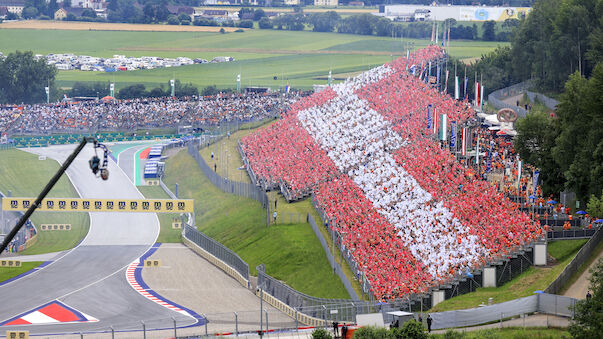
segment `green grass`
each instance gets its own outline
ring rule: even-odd
[[[149,87],[164,85],[173,77],[185,83],[190,82],[200,87],[215,85],[221,88],[234,88],[237,74],[241,74],[243,86],[265,86],[276,88],[289,84],[296,88],[310,88],[314,84],[326,84],[326,79],[317,81],[316,76],[325,76],[331,69],[334,74],[361,71],[392,60],[392,50],[395,57],[403,54],[408,42],[417,48],[427,45],[427,40],[406,39],[402,40],[382,37],[302,31],[298,32],[271,30],[250,30],[243,33],[173,32],[89,31],[3,29],[0,35],[0,48],[5,54],[17,50],[31,50],[38,54],[69,53],[102,57],[112,57],[115,53],[130,56],[186,57],[211,59],[217,56],[230,55],[237,60],[229,63],[194,65],[173,68],[109,73],[74,71],[59,71],[56,82],[62,87],[70,87],[75,82],[115,81],[117,89],[135,83],[142,83]],[[462,58],[478,57],[504,43],[494,42],[455,41],[451,43],[450,55]]]
[[[546,289],[571,261],[580,248],[579,243],[586,241],[578,240],[562,240],[551,242],[548,247],[549,254],[556,258],[561,258],[558,264],[551,267],[531,267],[527,270],[502,286],[494,288],[479,288],[474,292],[469,293],[446,300],[432,308],[429,312],[437,312],[478,307],[480,303],[487,302],[489,297],[493,298],[494,303],[498,303],[532,295],[534,291]]]
[[[166,162],[166,170],[165,181],[170,187],[179,182],[181,198],[195,198],[195,207],[196,223],[199,229],[234,251],[248,263],[252,274],[257,274],[256,266],[265,262],[267,274],[284,281],[295,289],[313,296],[331,298],[350,298],[340,280],[332,273],[325,255],[309,224],[283,224],[266,227],[266,213],[257,201],[224,193],[216,188],[208,181],[192,158],[185,151],[181,151]]]
[[[36,197],[59,168],[59,163],[49,158],[45,160],[37,160],[39,156],[15,149],[0,151],[0,189],[5,195],[10,190],[15,197]],[[31,218],[32,222],[37,226],[43,223],[69,223],[73,226],[71,231],[39,231],[31,247],[21,253],[26,254],[36,254],[67,250],[78,244],[88,232],[89,226],[89,217],[87,213],[34,212]],[[49,192],[48,197],[79,197],[77,193],[66,176],[62,176],[53,189]]]
[[[516,339],[520,338],[525,339],[537,339],[541,338],[543,339],[570,338],[569,332],[565,329],[551,328],[528,328],[511,327],[507,328],[494,328],[463,333],[457,331],[453,334],[434,334],[430,335],[430,338],[438,339],[439,338],[478,339],[484,338],[497,339]]]
[[[180,214],[172,213],[157,213],[160,223],[160,233],[158,237],[157,242],[164,243],[177,243],[181,242],[181,229],[172,229],[172,222],[174,218],[178,218]],[[160,186],[137,186],[138,190],[147,198],[152,199],[168,199],[170,198]]]
[[[22,262],[20,267],[8,268],[0,268],[0,282],[2,282],[17,276],[30,270],[35,268],[44,262]]]
[[[589,239],[575,239],[573,240],[562,240],[549,242],[547,248],[548,253],[558,261],[563,261],[569,258],[573,258],[580,249]]]
[[[251,181],[246,171],[237,169],[241,166],[242,162],[237,146],[238,141],[243,137],[253,132],[252,130],[240,130],[229,137],[209,147],[201,149],[200,153],[210,167],[217,163],[217,173],[224,177],[228,174],[229,178],[236,181],[250,183]],[[271,215],[274,207],[274,202],[276,199],[277,213],[276,224],[291,224],[298,220],[302,220],[305,225],[305,217],[308,213],[312,214],[318,225],[322,225],[322,221],[313,207],[309,198],[291,203],[288,203],[281,193],[276,191],[267,192],[270,201]],[[358,296],[362,295],[360,284],[352,278],[354,276],[345,261],[342,262],[339,250],[336,250],[336,258],[342,267],[344,272],[352,284]],[[331,246],[331,240],[327,232],[324,228],[320,228],[329,246]],[[213,159],[211,157],[211,152],[215,153]],[[228,166],[224,165],[228,161]]]
[[[580,265],[578,269],[566,282],[557,294],[563,294],[567,291],[569,287],[573,285],[584,272],[595,260],[598,256],[603,250],[603,242],[600,242],[595,248],[592,253],[589,259]]]

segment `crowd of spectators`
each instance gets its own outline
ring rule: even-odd
[[[454,276],[482,266],[487,261],[505,255],[534,240],[542,231],[527,215],[518,211],[517,205],[509,200],[493,185],[480,179],[474,168],[459,163],[448,149],[434,139],[432,126],[428,126],[427,105],[432,104],[435,114],[446,113],[449,120],[462,124],[475,114],[468,103],[456,101],[441,93],[407,71],[408,64],[423,65],[444,55],[442,49],[432,46],[413,53],[409,61],[404,58],[371,70],[332,87],[327,94],[319,93],[297,103],[284,122],[253,134],[242,140],[244,151],[253,155],[249,160],[256,175],[275,181],[281,180],[295,189],[312,190],[330,225],[343,236],[345,251],[352,256],[371,286],[373,295],[380,299],[388,299],[425,291],[430,286],[447,281]],[[304,172],[318,160],[323,171]],[[501,153],[505,152],[504,143],[499,143]],[[508,166],[514,166],[508,155]]]
[[[292,92],[286,97],[276,94],[221,94],[210,97],[189,97],[180,99],[168,97],[124,100],[65,102],[57,104],[29,105],[0,108],[0,131],[12,134],[42,134],[64,132],[84,132],[100,130],[129,130],[172,127],[181,125],[204,126],[216,125],[225,122],[259,120],[279,115],[302,96],[302,92]]]

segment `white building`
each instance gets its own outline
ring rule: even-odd
[[[338,6],[338,0],[314,0],[314,6],[323,6],[334,7]]]
[[[489,20],[502,21],[511,18],[516,19],[520,19],[528,15],[531,10],[531,7],[497,7],[475,6],[449,6],[445,5],[441,6],[411,5],[383,5],[379,7],[379,16],[383,16],[395,20],[397,17],[414,13],[415,20],[421,21],[421,19],[417,20],[417,16],[421,16],[426,20],[430,20],[443,21],[450,18],[460,21],[485,21]]]

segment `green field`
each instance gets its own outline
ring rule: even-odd
[[[234,88],[237,74],[241,74],[243,86],[264,86],[276,88],[289,84],[297,88],[310,88],[314,84],[327,84],[326,76],[331,69],[336,79],[338,74],[361,71],[389,61],[405,53],[405,49],[409,44],[415,48],[427,45],[428,40],[404,40],[381,37],[303,31],[299,32],[271,30],[251,30],[240,33],[175,32],[92,31],[2,29],[0,36],[0,51],[6,54],[16,50],[31,50],[38,54],[65,53],[103,57],[111,57],[115,54],[130,56],[186,57],[211,59],[217,56],[231,56],[235,58],[234,63],[204,64],[162,69],[107,73],[80,71],[60,71],[57,77],[58,86],[69,87],[75,82],[115,81],[117,89],[133,83],[142,83],[149,87],[164,85],[173,77],[185,83],[191,82],[199,87],[215,85],[221,88]],[[450,55],[461,58],[474,58],[492,50],[502,42],[456,41],[451,43]]]
[[[587,239],[580,239],[576,240],[569,240],[553,241],[548,244],[548,253],[559,262],[549,267],[535,267],[533,266],[512,280],[497,288],[479,288],[474,292],[469,293],[446,300],[432,308],[429,312],[437,312],[478,307],[479,303],[487,303],[489,297],[493,298],[494,303],[498,303],[528,296],[533,295],[534,291],[543,290],[554,281],[568,264],[569,264],[581,247],[586,243]]]
[[[43,263],[44,262],[22,262],[20,267],[8,268],[0,268],[0,282],[7,280],[33,269]]]
[[[58,162],[48,158],[44,160],[38,160],[38,156],[30,153],[15,149],[0,151],[0,189],[5,195],[10,189],[12,196],[21,197],[36,197],[59,168]],[[31,247],[21,253],[26,254],[35,254],[59,251],[70,249],[79,243],[87,233],[89,228],[89,217],[87,213],[34,212],[31,218],[32,222],[37,226],[44,223],[69,223],[73,226],[71,231],[39,231],[36,239]],[[47,197],[80,197],[65,175],[63,176],[49,193]]]

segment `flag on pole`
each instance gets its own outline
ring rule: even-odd
[[[111,83],[110,86],[110,96],[113,97],[114,97],[114,83]]]
[[[522,160],[519,160],[518,165],[517,183],[517,187],[519,191],[520,189],[521,182],[522,168]]]
[[[459,80],[458,76],[455,76],[455,93],[454,91],[455,99],[458,100],[459,98]]]
[[[445,84],[444,89],[445,93],[449,93],[447,91],[447,86],[449,75],[449,71],[450,70],[446,69]]]
[[[436,25],[435,27],[435,20],[432,27],[431,40],[431,42],[434,42],[434,37],[435,29]]]
[[[407,48],[406,59],[406,65],[405,69],[408,70],[409,64],[409,51]]]
[[[440,140],[445,141],[447,141],[447,113],[446,115],[445,113],[440,115],[440,130],[439,132],[440,136]]]
[[[438,131],[439,122],[438,120],[439,117],[437,113],[437,109],[434,109],[433,116],[433,125],[432,123],[433,130],[433,134],[437,135]]]
[[[461,154],[464,156],[468,155],[467,154],[467,129],[466,127],[462,129],[461,149]]]
[[[445,27],[446,28],[444,24],[442,35],[442,41],[441,46],[444,47],[445,45],[446,40],[445,37],[446,31]]]
[[[432,111],[433,109],[432,105],[428,105],[427,110],[427,129],[431,129],[432,127],[432,119],[433,115]]]
[[[332,72],[330,69],[328,77],[328,86],[331,86],[332,80]]]
[[[438,42],[438,26],[440,25],[435,25],[435,43],[437,46]]]
[[[241,74],[238,74],[237,77],[236,87],[238,92],[242,91],[241,90]]]
[[[478,136],[476,143],[476,159],[475,157],[476,164],[479,164],[480,148],[479,138]]]
[[[476,82],[475,85],[475,106],[476,108],[479,107],[479,82]]]
[[[450,26],[448,27],[447,42],[447,47],[449,47],[450,39]]]
[[[456,132],[456,121],[451,121],[450,124],[451,127],[450,132],[450,148],[454,149],[455,152],[456,150],[456,141],[457,137]],[[456,151],[455,154],[456,156]]]
[[[484,87],[485,86],[481,85],[480,94],[480,111],[484,112],[483,111],[483,107],[484,93]]]

